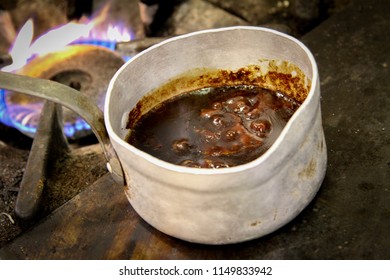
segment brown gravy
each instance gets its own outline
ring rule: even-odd
[[[133,126],[127,141],[139,149],[158,158],[174,164],[200,168],[218,168],[235,166],[249,162],[261,156],[275,141],[289,119],[301,104],[283,94],[255,86],[249,86],[245,85],[202,89],[181,94],[160,104],[141,117]]]

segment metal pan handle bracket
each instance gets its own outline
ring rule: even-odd
[[[38,78],[34,78],[6,72],[0,71],[0,88],[17,92],[23,93],[41,98],[60,104],[75,112],[81,117],[90,125],[102,148],[107,161],[107,167],[116,182],[125,186],[125,181],[122,166],[111,143],[105,126],[103,113],[89,98],[78,91],[62,84],[52,81]]]

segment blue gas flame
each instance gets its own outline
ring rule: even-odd
[[[32,114],[37,114],[36,110],[31,108],[29,110],[28,106],[20,106],[8,104],[6,100],[7,91],[3,89],[0,89],[0,122],[7,126],[13,127],[17,129],[23,133],[31,137],[35,134],[38,126],[27,121],[23,121],[23,117]],[[64,133],[68,138],[72,139],[81,137],[90,134],[91,128],[89,124],[80,118],[73,122],[65,122],[63,127]],[[89,40],[76,41],[72,44],[77,44],[94,45],[104,47],[109,49],[115,51],[116,42],[101,40],[93,39]],[[122,57],[124,61],[128,61],[132,57]],[[17,118],[12,116],[19,116]]]

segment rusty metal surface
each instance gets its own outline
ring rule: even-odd
[[[50,53],[44,56],[40,56],[33,59],[25,66],[15,73],[26,76],[56,81],[73,88],[85,95],[96,105],[103,111],[105,96],[108,84],[110,80],[115,73],[124,63],[123,59],[116,53],[104,47],[89,45],[69,45],[60,52]],[[7,102],[7,106],[12,107],[13,105],[35,108],[29,116],[28,121],[21,119],[24,115],[20,114],[15,116],[11,114],[11,118],[18,122],[22,123],[27,122],[28,126],[36,127],[39,120],[40,107],[43,107],[41,100],[35,97],[23,94],[17,91],[9,91],[6,96]],[[63,109],[63,118],[65,122],[74,125],[79,121],[79,115],[65,108]],[[76,139],[93,133],[89,130],[81,129],[76,129],[72,138]]]
[[[280,245],[276,242],[266,243],[269,237],[253,242],[248,242],[241,244],[225,246],[205,246],[181,241],[163,234],[147,225],[133,210],[125,197],[122,187],[115,184],[108,174],[102,178],[86,191],[77,196],[44,220],[40,224],[0,250],[0,259],[210,259],[232,258],[237,259],[257,258],[267,252],[267,247]]]
[[[123,59],[116,53],[104,47],[89,45],[69,45],[59,52],[50,53],[44,56],[40,56],[33,59],[21,69],[17,71],[18,74],[45,79],[57,81],[74,88],[80,91],[93,100],[101,109],[104,103],[105,91],[110,80],[115,73],[124,63]],[[19,100],[17,95],[10,98],[12,99]]]
[[[15,242],[9,247],[4,249],[1,254],[7,257],[19,259],[104,259],[117,258],[124,255],[122,251],[127,249],[126,243],[131,242],[132,236],[130,232],[137,227],[139,219],[131,209],[120,187],[114,183],[109,175],[105,175],[86,191],[77,196],[62,207],[57,210],[36,227],[29,231]]]
[[[41,113],[41,120],[38,127],[30,153],[17,198],[15,209],[15,213],[18,218],[25,220],[32,220],[39,210],[42,197],[47,179],[47,172],[56,159],[62,157],[69,152],[68,143],[62,129],[62,112],[60,106],[50,102],[46,102]]]

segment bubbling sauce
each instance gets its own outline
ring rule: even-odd
[[[217,87],[206,88],[181,94],[158,105],[141,117],[133,126],[127,142],[147,153],[170,163],[191,167],[202,168],[221,168],[235,166],[249,162],[261,156],[274,142],[280,134],[283,127],[301,104],[281,93],[254,86],[241,86]]]

